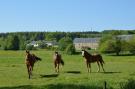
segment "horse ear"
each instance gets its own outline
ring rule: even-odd
[[[26,53],[29,53],[28,49],[27,51],[26,49]]]

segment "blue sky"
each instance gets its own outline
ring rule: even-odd
[[[100,31],[114,29],[135,29],[135,0],[0,0],[0,32],[7,32],[36,31],[87,31],[91,31],[91,27],[93,31]]]

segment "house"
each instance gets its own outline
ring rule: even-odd
[[[119,36],[116,36],[122,40],[128,41],[129,40],[134,36],[132,35],[118,35]]]
[[[39,45],[37,41],[33,41],[28,44],[26,45],[31,45],[35,47],[38,47]]]
[[[42,41],[48,46],[54,46],[59,44],[55,41]]]
[[[99,45],[100,39],[102,38],[75,38],[73,42],[75,46],[76,51],[77,50],[81,50],[82,48],[86,48],[97,49]]]
[[[57,45],[57,42],[55,41],[46,41],[44,40],[40,42],[42,42],[42,43],[48,46],[53,46]],[[39,41],[32,41],[28,44],[26,45],[31,45],[35,47],[39,47],[40,43]]]

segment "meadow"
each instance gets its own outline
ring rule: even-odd
[[[126,83],[130,79],[135,79],[135,56],[115,56],[107,55],[103,54],[103,58],[105,62],[105,63],[104,67],[106,72],[102,72],[102,68],[101,70],[98,74],[97,70],[98,68],[96,63],[92,64],[92,73],[88,73],[87,70],[85,62],[82,56],[81,57],[81,53],[76,55],[70,55],[62,54],[63,60],[64,58],[65,65],[60,67],[60,73],[55,73],[54,69],[53,60],[53,51],[42,50],[39,50],[35,51],[30,51],[43,59],[35,64],[32,79],[28,79],[28,76],[25,63],[24,61],[25,57],[25,51],[0,51],[0,89],[103,89],[104,82],[106,81],[107,83],[107,89],[121,89],[121,85]]]

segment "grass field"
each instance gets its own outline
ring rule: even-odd
[[[105,62],[105,63],[104,67],[106,71],[104,74],[103,72],[97,73],[97,64],[92,64],[92,73],[87,73],[86,65],[85,64],[84,60],[81,55],[66,55],[64,54],[62,55],[65,62],[65,66],[60,68],[60,73],[58,74],[54,72],[54,68],[52,56],[53,55],[53,51],[49,51],[42,50],[38,51],[33,51],[31,52],[42,58],[42,61],[35,64],[32,79],[29,80],[28,77],[26,69],[26,65],[24,63],[25,55],[25,51],[0,51],[0,89],[38,89],[87,89],[102,89],[105,80],[107,83],[107,88],[110,89],[120,89],[120,84],[128,81],[128,79],[135,79],[135,56],[113,56],[103,55],[103,58]]]

